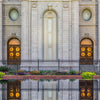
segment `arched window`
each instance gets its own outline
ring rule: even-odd
[[[20,64],[21,56],[20,52],[21,50],[20,45],[20,41],[16,38],[12,38],[14,39],[10,39],[8,42],[8,51],[7,49],[8,53],[8,64]]]
[[[93,43],[91,39],[86,38],[82,40],[80,44],[80,64],[93,64]]]
[[[57,29],[56,20],[57,20],[56,13],[52,11],[47,11],[44,15],[44,59],[47,60],[55,60],[57,55],[56,54],[56,27]]]

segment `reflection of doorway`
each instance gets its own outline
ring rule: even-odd
[[[7,100],[21,100],[21,82],[17,81],[13,81],[15,82],[8,82],[7,87]]]
[[[93,41],[91,39],[87,38],[86,38],[82,40],[80,44],[80,64],[84,65],[85,64],[93,64]]]
[[[9,40],[8,43],[8,48],[7,53],[8,51],[8,57],[7,55],[8,59],[8,64],[20,64],[20,58],[21,60],[20,50],[21,52],[20,48],[21,50],[20,46],[20,42],[17,38],[13,38]]]
[[[93,100],[93,81],[91,80],[88,81],[88,80],[83,81],[85,80],[81,80],[79,84],[80,84],[80,100]]]

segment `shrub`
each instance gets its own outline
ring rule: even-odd
[[[81,75],[83,79],[88,80],[94,79],[93,78],[93,76],[97,74],[94,72],[83,72]]]
[[[0,80],[3,78],[1,77],[5,75],[5,73],[1,72],[0,72]]]
[[[14,71],[10,71],[5,75],[16,75],[16,72]]]
[[[6,84],[8,81],[9,80],[0,80],[0,84]]]
[[[40,81],[52,81],[52,79],[40,79]]]
[[[75,81],[75,79],[70,79],[71,82]]]
[[[9,71],[10,69],[10,68],[3,66],[1,68],[0,66],[0,71]]]
[[[17,80],[11,79],[9,79],[8,82],[12,82],[12,83],[16,81]]]
[[[71,75],[76,75],[78,73],[76,71],[72,70],[68,73]]]

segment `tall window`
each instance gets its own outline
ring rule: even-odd
[[[56,60],[56,26],[57,28],[56,23],[56,14],[52,11],[47,11],[44,15],[44,59],[47,60]]]
[[[81,80],[80,83],[80,100],[93,100],[93,81],[89,80],[91,81],[83,80],[85,81]]]
[[[80,64],[93,64],[93,44],[92,40],[91,40],[87,38],[86,38],[82,40],[80,44]]]
[[[20,49],[20,41],[18,39],[14,38],[12,40],[11,38],[8,42],[8,51],[7,49],[8,53],[8,64],[20,64],[20,61],[21,57],[20,53],[21,49],[20,51],[21,47]]]
[[[17,81],[13,82],[8,82],[7,85],[7,100],[21,100],[21,82]]]
[[[44,99],[42,100],[57,100],[57,84],[55,83],[44,83],[44,90],[43,88],[44,92],[43,90],[44,95],[43,93],[44,97],[43,95]]]

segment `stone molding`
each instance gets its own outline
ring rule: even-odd
[[[63,2],[63,8],[68,8],[69,6],[68,2]]]
[[[32,8],[36,8],[37,6],[37,2],[33,2],[32,4]]]
[[[21,0],[22,2],[25,1],[30,1],[28,0]]]

